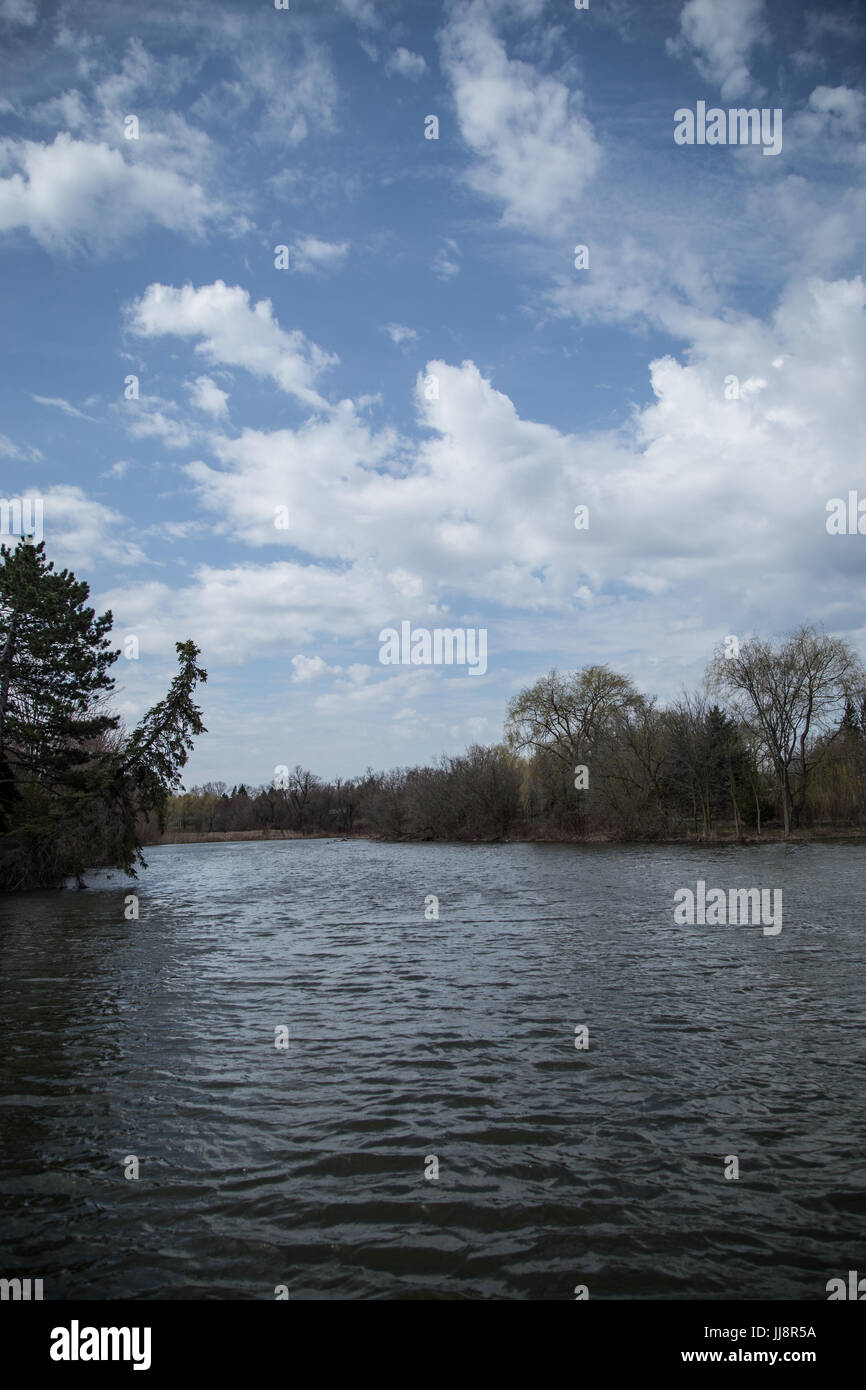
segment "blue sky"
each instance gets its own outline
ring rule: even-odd
[[[140,659],[118,662],[120,708],[130,724],[166,688],[177,640],[195,639],[211,678],[201,693],[207,727],[184,779],[263,782],[297,761],[328,776],[417,762],[500,737],[507,699],[545,670],[606,661],[664,699],[697,682],[720,640],[817,621],[865,650],[863,536],[828,536],[826,502],[858,487],[864,497],[866,122],[863,6],[748,0],[590,0],[462,0],[461,4],[349,0],[309,3],[58,4],[0,0],[0,265],[4,370],[0,382],[0,495],[42,498],[48,554],[89,581],[98,610],[113,609],[116,636],[137,635]],[[486,627],[488,669],[382,666],[378,633],[407,619],[416,627]],[[759,146],[676,145],[674,111],[707,107],[781,110],[783,150],[768,158]],[[574,530],[574,505],[589,506],[589,529]],[[275,268],[276,246],[292,248],[292,269]],[[589,268],[574,268],[575,245],[589,247]],[[127,376],[139,378],[139,399],[124,399]],[[428,115],[439,119],[439,139],[424,138]]]

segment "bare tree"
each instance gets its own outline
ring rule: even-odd
[[[320,779],[311,772],[296,765],[289,778],[288,793],[296,820],[296,827],[299,831],[303,829],[310,800],[314,791],[320,784]]]
[[[776,645],[755,637],[741,644],[738,656],[727,657],[718,649],[707,673],[714,687],[727,693],[741,718],[752,727],[771,762],[779,785],[785,834],[799,824],[806,797],[809,777],[836,736],[847,699],[863,686],[864,672],[858,656],[845,641],[803,626]]]

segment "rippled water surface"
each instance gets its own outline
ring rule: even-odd
[[[489,1298],[569,1299],[582,1283],[593,1298],[826,1298],[826,1280],[866,1266],[863,849],[833,844],[750,848],[398,845],[332,841],[182,845],[152,849],[139,885],[140,920],[125,920],[126,879],[94,880],[89,891],[0,897],[3,1069],[0,1097],[0,1275],[40,1277],[50,1298],[272,1298],[279,1283],[296,1299]],[[783,888],[783,931],[773,938],[757,927],[675,926],[673,892],[701,878],[710,886]],[[439,897],[439,921],[424,920],[425,895]],[[575,1026],[589,1026],[589,1050],[575,1050]],[[739,1158],[740,1180],[725,1180],[727,1155]],[[138,1181],[122,1176],[128,1155],[140,1160]],[[275,1048],[275,1028],[289,1026],[288,1050]]]

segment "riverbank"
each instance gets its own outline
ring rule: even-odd
[[[563,844],[620,844],[633,843],[666,845],[677,844],[764,844],[778,842],[792,843],[822,841],[866,842],[866,827],[836,826],[815,826],[790,832],[787,837],[781,827],[772,826],[759,834],[751,833],[737,835],[733,830],[720,829],[709,837],[694,833],[673,836],[627,837],[598,833],[583,836],[539,833],[507,836],[496,840],[466,840],[459,843],[488,844],[525,844],[540,843]],[[161,845],[255,841],[336,839],[394,843],[430,843],[435,841],[415,836],[387,837],[358,832],[349,833],[318,831],[307,833],[290,830],[263,829],[253,830],[193,832],[189,831],[167,831],[163,835],[142,841],[145,848]]]

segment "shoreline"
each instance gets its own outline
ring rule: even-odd
[[[309,834],[290,830],[210,831],[206,832],[170,831],[157,838],[142,843],[143,850],[166,845],[206,843],[229,843],[275,841],[352,840],[392,844],[429,844],[444,843],[476,845],[535,844],[561,844],[584,845],[600,844],[671,845],[732,845],[749,846],[773,843],[811,843],[823,841],[866,842],[866,827],[834,826],[818,826],[794,831],[786,836],[781,828],[772,828],[757,834],[746,835],[723,831],[709,837],[694,834],[666,837],[629,838],[599,833],[585,836],[549,835],[519,835],[490,839],[443,840],[413,836],[389,837],[369,834],[316,831]]]

